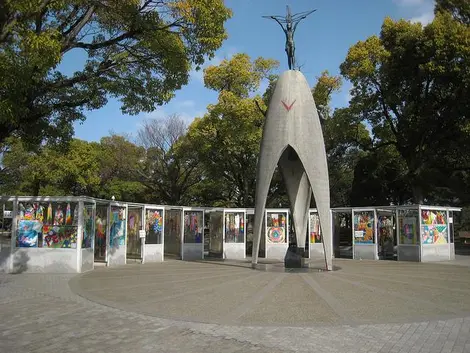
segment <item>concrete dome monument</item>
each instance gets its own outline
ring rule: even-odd
[[[298,23],[315,10],[293,15],[287,6],[287,15],[284,19],[279,16],[263,16],[277,21],[286,33],[286,51],[288,59],[289,70],[282,73],[278,80],[266,114],[257,169],[256,198],[255,205],[254,240],[252,258],[252,266],[258,263],[258,254],[269,186],[277,165],[285,182],[290,203],[290,209],[297,241],[297,249],[295,253],[289,247],[285,262],[287,267],[301,267],[303,262],[301,249],[305,247],[311,197],[313,192],[319,217],[325,258],[325,269],[332,270],[332,237],[328,170],[326,154],[320,119],[308,82],[302,73],[295,69],[295,50],[293,36]]]

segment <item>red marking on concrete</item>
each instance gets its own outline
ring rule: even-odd
[[[281,102],[286,110],[289,112],[295,103],[297,101],[295,100],[289,105],[288,105],[283,101],[281,101]]]

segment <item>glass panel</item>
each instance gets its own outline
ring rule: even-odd
[[[146,244],[162,244],[163,220],[163,209],[146,209],[146,236],[145,240]]]
[[[83,210],[83,229],[82,248],[90,248],[92,247],[93,237],[95,233],[95,223],[93,217],[94,209],[94,205],[85,204]]]
[[[203,235],[203,230],[204,226],[203,221],[203,211],[184,211],[184,243],[202,243]]]
[[[36,247],[59,248],[76,248],[77,244],[78,204],[74,203],[66,203],[51,202],[47,203],[20,203],[18,209],[19,215],[16,247]]]
[[[454,219],[454,215],[453,211],[449,211],[449,220],[448,218],[449,226],[449,235],[450,243],[454,243],[454,225],[455,221]]]
[[[142,208],[128,208],[127,235],[127,245],[126,252],[128,258],[141,258],[141,241],[139,232],[142,228]]]
[[[125,207],[111,206],[110,233],[110,237],[109,242],[111,247],[117,247],[125,245],[126,235],[126,216]]]
[[[288,231],[289,237],[289,245],[293,245],[297,246],[297,238],[295,229],[294,224],[294,222],[289,222],[288,228],[286,231],[286,235]],[[291,213],[289,209],[288,214],[289,219],[291,219]],[[308,233],[308,230],[307,231]]]
[[[253,247],[253,236],[254,218],[254,214],[247,214],[246,217],[246,254],[248,255],[252,255]]]
[[[11,248],[11,234],[13,215],[13,202],[6,202],[1,204],[0,205],[0,250],[2,249]]]
[[[169,254],[173,255],[180,256],[181,244],[181,218],[182,212],[179,210],[165,210],[164,245],[164,250],[165,254]]]
[[[244,243],[245,219],[243,212],[225,212],[225,242],[230,243]]]
[[[209,255],[210,241],[210,215],[209,218],[205,212],[204,217],[204,230],[203,234],[204,244],[204,255]]]
[[[310,215],[309,219],[310,225],[309,223],[310,235],[310,243],[320,243],[322,242],[321,235],[319,219],[318,213],[316,212],[311,212]]]
[[[333,224],[333,234],[334,254],[335,258],[353,258],[352,245],[352,212],[332,212]]]
[[[379,259],[394,259],[396,242],[396,239],[394,227],[394,214],[390,212],[385,212],[377,214],[377,231],[378,251]]]
[[[107,226],[108,224],[107,219],[107,215],[108,205],[96,205],[95,228],[95,259],[99,259],[104,260],[106,252],[106,240]]]
[[[36,220],[19,220],[18,225],[17,238],[16,247],[38,247],[38,243],[39,237],[42,233],[43,224]]]
[[[267,242],[272,244],[279,243],[286,243],[287,241],[286,226],[287,212],[267,212]]]
[[[221,255],[223,252],[223,212],[212,212],[209,216],[209,253],[212,255]]]
[[[423,244],[448,244],[448,236],[446,211],[426,210],[421,210],[421,238]]]
[[[419,224],[418,217],[419,215],[418,210],[398,210],[398,222],[400,238],[400,245],[415,245],[419,244],[418,229],[418,222]]]
[[[374,211],[359,211],[354,213],[354,240],[355,244],[375,244],[374,233]]]

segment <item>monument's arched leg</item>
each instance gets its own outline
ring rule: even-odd
[[[315,164],[311,163],[304,166],[306,174],[310,182],[315,200],[316,206],[318,212],[321,229],[322,238],[325,254],[326,266],[328,270],[332,270],[332,227],[331,222],[329,184],[325,150],[321,151],[315,150],[307,144],[299,147],[298,153],[301,161],[304,156],[314,157]]]
[[[252,263],[255,264],[258,262],[258,257],[261,233],[266,206],[266,201],[273,174],[277,165],[282,149],[279,153],[275,153],[273,149],[263,149],[262,147],[258,163],[257,181],[256,185],[255,204],[255,216],[253,232],[253,236]]]
[[[309,181],[302,162],[295,151],[291,146],[288,146],[280,158],[278,165],[285,183],[290,203],[291,215],[291,219],[293,222],[296,235],[297,247],[301,248],[305,248],[305,242],[308,225],[309,210],[312,192]]]

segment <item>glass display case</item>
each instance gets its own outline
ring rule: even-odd
[[[268,209],[265,216],[266,222],[266,245],[265,256],[266,258],[281,259],[283,260],[287,251],[289,240],[289,209]]]
[[[224,258],[229,259],[246,259],[246,210],[240,209],[224,209]]]

